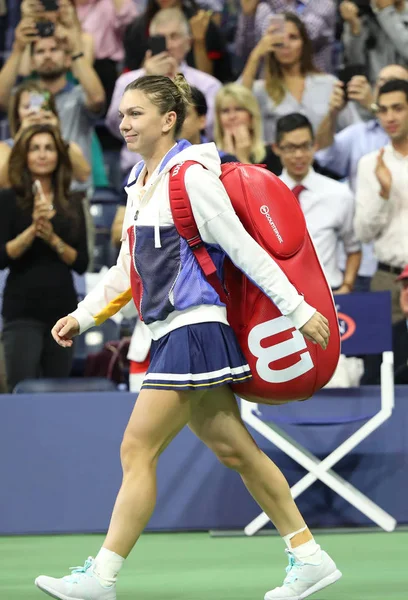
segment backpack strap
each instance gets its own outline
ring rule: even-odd
[[[185,174],[188,168],[195,164],[201,164],[194,161],[186,161],[176,165],[170,170],[169,185],[169,194],[170,206],[175,226],[180,236],[186,240],[195,257],[203,271],[207,280],[215,290],[223,303],[227,302],[226,292],[217,274],[217,269],[200,235],[192,210],[191,204],[185,184]]]

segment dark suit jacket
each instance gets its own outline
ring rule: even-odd
[[[394,378],[395,384],[408,384],[408,332],[406,319],[404,319],[394,324],[393,329],[394,372]],[[380,383],[380,375],[381,355],[372,355],[364,357],[364,365],[365,369],[361,381],[361,385],[375,385]]]

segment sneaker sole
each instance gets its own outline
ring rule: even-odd
[[[342,577],[342,573],[337,569],[331,575],[327,576],[320,581],[298,597],[298,600],[303,600],[313,594],[335,583]]]
[[[315,593],[335,583],[342,577],[342,573],[337,569],[333,573],[327,576],[311,587],[302,594],[298,596],[290,598],[286,597],[277,598],[277,597],[272,600],[303,600]],[[265,595],[264,600],[268,600],[268,595]]]
[[[42,591],[53,598],[57,599],[58,600],[73,600],[72,597],[69,597],[64,594],[55,595],[58,593],[42,585],[40,585],[35,579],[35,585]],[[74,599],[77,600],[86,600],[84,599]]]

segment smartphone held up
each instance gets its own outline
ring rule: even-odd
[[[274,14],[270,16],[269,25],[269,31],[275,36],[282,40],[277,42],[273,45],[279,47],[283,46],[285,30],[285,16],[282,14]]]
[[[153,35],[155,36],[150,36],[148,40],[148,47],[152,54],[152,56],[155,56],[163,52],[166,52],[167,48],[166,44],[166,40],[165,36],[161,35]]]
[[[40,0],[41,4],[43,5],[45,13],[46,12],[55,12],[59,10],[59,0]]]

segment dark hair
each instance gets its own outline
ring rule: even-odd
[[[280,64],[276,58],[275,53],[271,52],[267,57],[266,62],[267,66],[265,80],[265,88],[269,95],[276,104],[280,104],[284,97],[285,93],[285,89],[283,84],[282,71]],[[285,21],[293,23],[298,30],[303,42],[303,46],[300,58],[300,68],[302,75],[319,72],[316,68],[313,62],[313,46],[305,25],[294,13],[284,13]]]
[[[137,79],[126,86],[125,92],[135,90],[142,91],[158,109],[161,115],[174,111],[177,116],[176,124],[174,128],[174,138],[178,136],[182,128],[186,115],[187,107],[190,103],[191,95],[191,89],[183,74],[178,73],[173,81],[168,77],[151,75],[143,76]]]
[[[298,113],[292,113],[282,117],[278,119],[276,129],[276,143],[279,145],[283,138],[285,134],[296,130],[301,129],[307,128],[310,132],[313,142],[314,140],[314,134],[313,129],[311,123],[307,117],[302,114]]]
[[[195,0],[182,0],[180,8],[189,20],[199,9],[199,7]],[[155,15],[161,8],[156,0],[149,0],[146,7],[145,14],[148,24]]]
[[[198,88],[191,86],[191,99],[190,103],[194,108],[198,116],[206,116],[208,111],[208,107],[206,99],[204,94]]]
[[[35,92],[44,96],[44,104],[54,115],[58,117],[58,115],[54,98],[50,92],[43,89],[36,80],[27,80],[17,86],[11,98],[9,103],[8,118],[11,137],[14,138],[20,127],[21,123],[19,115],[19,108],[22,94],[25,92]]]
[[[395,79],[387,82],[379,89],[378,96],[378,102],[381,95],[393,92],[403,92],[405,95],[408,102],[408,81],[399,79]]]
[[[29,48],[30,46],[30,55],[33,56],[35,51],[36,46],[38,42],[44,39],[53,39],[57,45],[58,49],[62,50],[66,53],[68,52],[67,51],[64,47],[63,42],[54,36],[56,35],[50,35],[52,36],[41,37],[35,41],[31,42]]]
[[[32,175],[28,168],[28,157],[29,147],[31,140],[35,135],[45,133],[50,134],[54,141],[58,155],[58,161],[56,169],[52,176],[53,189],[54,193],[54,204],[57,209],[66,214],[73,215],[68,200],[70,187],[72,179],[72,165],[70,160],[66,143],[63,140],[59,130],[47,124],[41,125],[31,125],[22,132],[12,149],[9,161],[9,179],[11,186],[16,192],[18,203],[23,210],[31,210],[34,202],[33,183]]]

